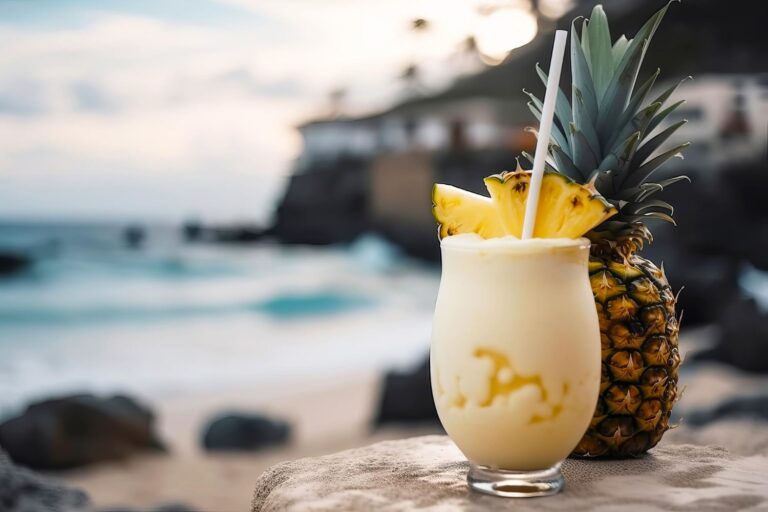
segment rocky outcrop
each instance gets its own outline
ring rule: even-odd
[[[253,512],[314,510],[338,512],[368,510],[404,511],[421,510],[460,511],[471,510],[550,511],[594,510],[615,510],[618,504],[625,510],[658,510],[701,511],[762,510],[768,503],[768,459],[764,456],[734,457],[720,447],[662,444],[642,458],[616,461],[568,460],[562,465],[567,485],[563,493],[554,497],[529,500],[508,500],[471,493],[466,486],[467,460],[446,436],[428,436],[387,442],[316,458],[307,458],[280,464],[263,473],[257,481],[252,504]]]
[[[85,493],[36,474],[31,471],[14,465],[6,454],[0,449],[0,511],[5,512],[91,512],[90,500]]]
[[[371,227],[367,215],[367,197],[368,162],[351,158],[337,161],[330,165],[318,165],[306,172],[294,174],[290,179],[284,195],[277,208],[275,225],[268,232],[283,243],[313,244],[319,245],[350,242]]]
[[[685,417],[686,421],[689,426],[701,426],[723,420],[759,420],[768,422],[768,395],[760,395],[762,396],[737,397],[726,401],[709,410],[700,410],[694,411]]]
[[[390,372],[385,375],[382,384],[381,396],[375,421],[376,427],[391,423],[439,422],[432,394],[430,378],[429,356],[419,366],[408,372]]]
[[[236,413],[230,413],[221,415],[213,419],[205,429],[202,440],[203,447],[210,451],[219,451],[256,450],[272,446],[282,445],[289,441],[291,432],[291,426],[284,421],[276,420],[260,415]]]
[[[763,312],[753,299],[741,298],[724,307],[719,324],[721,330],[716,345],[712,348],[695,355],[693,360],[700,361],[716,361],[732,365],[740,369],[750,372],[768,373],[768,313]]]
[[[26,255],[14,252],[0,252],[0,277],[13,275],[21,272],[29,268],[32,264],[32,258]]]
[[[35,469],[66,469],[103,461],[122,459],[139,452],[165,450],[154,430],[154,415],[150,410],[128,397],[119,395],[108,398],[102,398],[91,395],[73,395],[30,404],[23,413],[0,424],[0,445],[16,463]]]

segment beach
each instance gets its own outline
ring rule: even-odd
[[[52,475],[87,491],[96,505],[102,507],[121,505],[146,508],[160,503],[183,502],[205,512],[247,510],[256,478],[265,470],[280,462],[331,453],[388,439],[402,438],[442,432],[437,425],[406,425],[373,429],[373,421],[381,390],[381,376],[375,372],[361,372],[341,378],[323,378],[294,383],[277,389],[269,396],[242,389],[183,398],[161,397],[149,403],[159,412],[159,427],[163,437],[170,441],[170,453],[166,455],[137,456],[124,462],[104,464]],[[676,409],[674,428],[665,435],[662,443],[722,446],[737,455],[768,453],[768,434],[760,422],[738,419],[713,423],[702,427],[687,425],[686,416],[736,397],[758,396],[768,383],[768,376],[752,375],[718,364],[705,364],[686,367],[681,382],[685,389],[683,398]],[[287,419],[294,426],[294,435],[289,445],[251,453],[213,454],[201,451],[199,440],[201,426],[213,414],[224,410],[261,411],[273,417]],[[707,347],[715,333],[712,328],[696,328],[684,334],[681,341],[682,350],[690,354]]]
[[[223,512],[247,510],[252,496],[255,481],[262,472],[279,462],[332,453],[385,440],[440,433],[438,425],[407,425],[373,430],[372,421],[380,390],[380,376],[360,374],[343,380],[306,382],[281,391],[271,398],[261,398],[243,391],[196,397],[182,400],[157,401],[152,404],[161,414],[159,425],[164,439],[172,440],[170,454],[138,456],[123,462],[102,464],[82,469],[51,475],[86,491],[97,507],[129,506],[141,509],[169,502],[181,502],[207,512]],[[768,433],[760,421],[742,420],[721,421],[698,428],[686,424],[685,418],[689,413],[736,396],[757,395],[768,385],[766,376],[748,376],[718,364],[691,371],[683,383],[687,391],[680,405],[675,427],[665,435],[662,444],[695,444],[705,446],[723,446],[733,454],[746,456],[768,452]],[[272,416],[289,419],[294,427],[294,437],[289,445],[251,453],[211,454],[200,450],[198,426],[213,413],[227,408],[264,411]],[[699,330],[693,333],[703,335],[707,332]]]
[[[373,432],[372,421],[379,392],[379,377],[373,374],[361,375],[337,381],[323,380],[294,385],[277,393],[272,398],[259,398],[254,394],[242,391],[167,401],[160,400],[152,404],[161,414],[159,425],[163,437],[171,441],[170,454],[141,456],[117,463],[109,463],[52,475],[86,491],[97,507],[117,506],[148,507],[168,502],[182,502],[202,511],[233,511],[248,510],[255,480],[265,470],[276,463],[303,457],[326,454],[383,440],[440,432],[438,426],[388,427]],[[271,416],[289,419],[293,426],[294,436],[288,446],[251,453],[210,454],[201,450],[199,440],[201,425],[213,414],[227,409],[265,412]]]
[[[126,394],[154,412],[159,436],[169,448],[169,454],[137,456],[121,462],[99,464],[50,475],[85,489],[98,507],[122,506],[147,507],[164,502],[183,502],[202,510],[246,510],[255,478],[266,468],[279,461],[326,453],[423,430],[386,429],[372,433],[372,422],[384,372],[418,365],[428,351],[432,309],[439,279],[438,269],[402,257],[394,247],[372,236],[349,245],[329,247],[235,246],[184,243],[178,232],[159,227],[150,231],[141,251],[123,245],[119,227],[44,225],[0,228],[0,242],[35,255],[35,265],[26,274],[0,283],[0,408],[0,417],[11,417],[31,402],[75,393]],[[283,419],[292,426],[290,444],[254,453],[207,454],[200,445],[204,428],[215,416],[232,411]]]

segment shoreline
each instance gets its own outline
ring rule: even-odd
[[[250,393],[241,389],[181,397],[163,396],[143,400],[157,412],[157,431],[168,444],[169,453],[160,455],[140,455],[124,461],[100,464],[70,471],[47,473],[52,477],[84,490],[90,496],[95,508],[123,506],[148,508],[163,503],[183,503],[205,512],[248,510],[252,498],[253,484],[262,472],[280,462],[311,456],[316,456],[365,445],[376,441],[439,432],[439,427],[419,426],[389,427],[374,430],[372,423],[379,397],[381,377],[377,372],[343,377],[340,381],[332,379],[313,379],[283,387],[270,395]],[[252,452],[205,452],[200,446],[200,437],[207,421],[215,414],[238,410],[246,412],[256,412],[288,421],[292,427],[291,439],[287,445]]]
[[[378,406],[383,378],[380,371],[368,370],[340,377],[313,377],[268,389],[249,390],[242,387],[187,395],[165,394],[141,398],[157,413],[157,431],[168,443],[170,454],[140,455],[124,461],[94,465],[80,469],[47,474],[88,492],[95,508],[124,506],[145,509],[165,503],[184,503],[202,512],[223,512],[247,510],[251,501],[254,483],[262,472],[280,462],[328,454],[389,439],[441,433],[439,426],[411,424],[373,429],[373,419]],[[697,428],[686,424],[685,418],[695,410],[704,410],[734,397],[758,395],[768,381],[768,376],[746,374],[724,365],[704,363],[690,366],[681,379],[688,390],[677,410],[682,423],[664,436],[663,444],[689,443],[722,446],[734,454],[768,453],[768,435],[760,422],[745,420],[717,422]],[[291,441],[286,445],[253,452],[204,452],[199,441],[206,423],[215,415],[229,411],[261,413],[273,418],[287,420],[292,426]],[[710,344],[715,332],[707,327],[688,330],[681,341],[682,352],[694,352]]]

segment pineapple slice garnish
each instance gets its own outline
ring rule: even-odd
[[[491,238],[502,237],[506,234],[496,209],[491,199],[450,185],[436,184],[433,188],[432,198],[433,204],[432,213],[439,226],[439,235],[441,239],[447,236],[466,233],[476,233],[485,238]]]
[[[519,170],[490,176],[484,180],[491,198],[475,194],[447,185],[435,185],[433,192],[433,213],[440,227],[440,237],[465,233],[475,233],[486,239],[504,236],[521,237],[526,202],[531,176],[531,172]],[[578,238],[617,213],[616,209],[589,186],[581,185],[558,173],[544,173],[533,238]]]

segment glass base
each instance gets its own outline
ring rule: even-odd
[[[535,471],[514,471],[495,469],[470,463],[470,469],[467,476],[467,481],[470,488],[479,492],[500,497],[520,498],[546,496],[556,494],[564,488],[564,480],[559,463],[552,467],[545,470]]]

